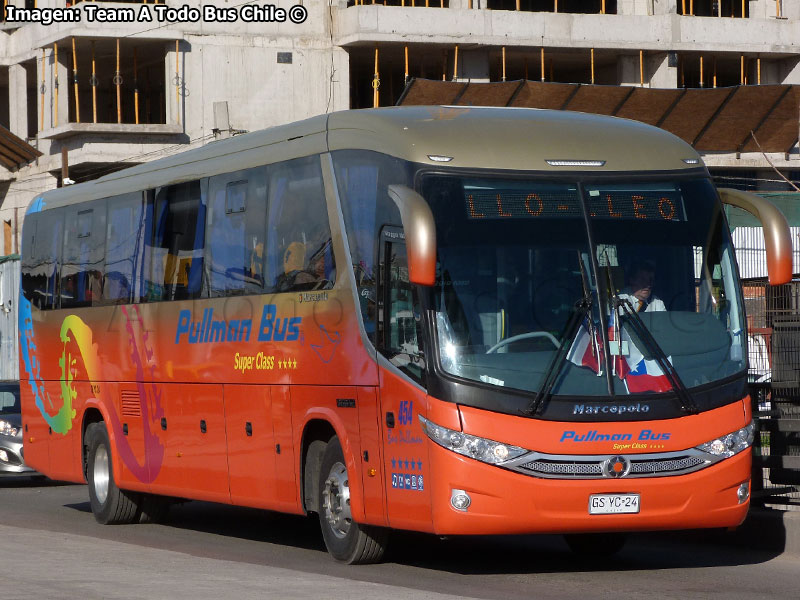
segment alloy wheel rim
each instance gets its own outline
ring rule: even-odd
[[[101,504],[104,504],[107,498],[110,478],[108,453],[105,447],[101,445],[96,449],[93,472],[93,485],[96,497]]]
[[[352,523],[352,516],[350,506],[350,494],[349,483],[346,468],[340,461],[332,466],[324,484],[323,495],[323,506],[324,516],[336,537],[342,539],[348,534]]]

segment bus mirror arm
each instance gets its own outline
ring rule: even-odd
[[[399,209],[404,232],[409,271],[409,282],[430,287],[435,282],[436,256],[436,235],[434,218],[429,206],[422,196],[405,185],[388,185],[388,192],[389,196]]]
[[[792,280],[792,247],[791,234],[787,220],[777,207],[764,198],[748,192],[725,188],[718,188],[722,203],[740,208],[754,215],[762,223],[764,234],[769,282],[772,286],[787,283]]]

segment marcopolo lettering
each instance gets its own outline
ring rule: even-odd
[[[628,413],[639,414],[648,413],[650,409],[649,404],[636,403],[627,405],[621,404],[575,404],[573,407],[573,415],[585,415],[616,414],[620,415]]]
[[[569,430],[563,432],[559,442],[592,442],[615,441],[633,441],[633,435],[629,433],[620,433],[602,434],[595,430],[580,434],[575,431]],[[636,439],[638,441],[666,441],[670,439],[672,433],[658,433],[648,429],[645,429],[640,431]]]

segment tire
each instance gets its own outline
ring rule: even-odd
[[[348,564],[367,564],[379,562],[383,556],[388,540],[388,532],[382,528],[359,524],[352,520],[350,513],[349,488],[349,479],[341,446],[338,438],[334,437],[327,445],[322,461],[319,476],[318,512],[323,537],[327,550],[335,560]]]
[[[581,534],[565,534],[564,538],[571,551],[576,554],[589,557],[610,556],[619,552],[624,546],[627,540],[627,534],[615,532],[613,533]]]
[[[119,489],[114,480],[111,449],[107,428],[103,422],[90,424],[86,431],[85,442],[87,449],[87,479],[91,508],[96,520],[102,524],[125,524],[134,522],[137,518],[139,513],[139,503],[141,498],[139,494]]]

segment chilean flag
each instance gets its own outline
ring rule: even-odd
[[[595,334],[595,339],[593,342],[590,330],[588,316],[580,326],[569,352],[566,358],[574,364],[591,368],[595,373],[599,373],[604,360],[602,340],[599,337],[599,331],[597,327],[594,328]]]
[[[647,360],[633,341],[625,328],[621,328],[621,346],[628,345],[628,355],[623,357],[621,352],[613,357],[617,376],[625,382],[629,393],[658,392],[670,391],[673,387],[656,360]],[[615,338],[615,320],[617,316],[614,311],[610,317],[609,334],[609,341],[613,342]],[[672,363],[671,357],[666,358]]]
[[[635,366],[631,368],[624,380],[628,389],[629,393],[654,392],[663,392],[670,391],[672,387],[668,379],[661,368],[655,360],[645,360],[643,357]],[[626,357],[626,361],[631,360]]]

